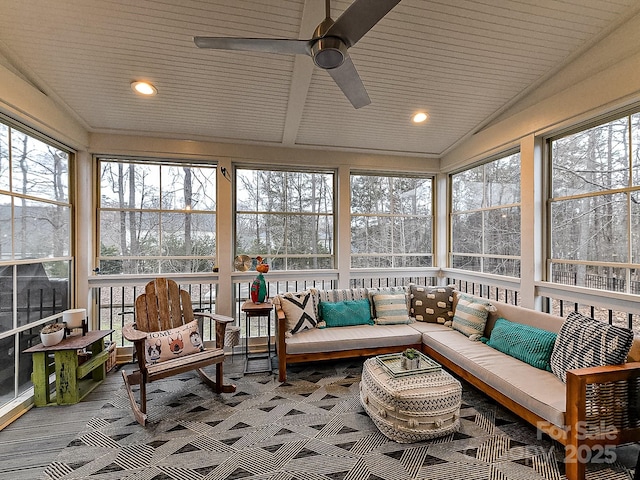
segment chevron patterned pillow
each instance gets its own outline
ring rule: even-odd
[[[286,327],[285,336],[289,336],[307,329],[314,329],[317,325],[316,306],[317,300],[315,295],[309,291],[298,293],[286,293],[277,297],[276,304],[279,304],[285,314],[286,320]]]
[[[563,324],[559,333],[550,359],[551,369],[553,373],[566,383],[566,372],[572,369],[599,366],[624,364],[633,341],[633,332],[627,329],[608,324],[583,315],[578,312],[571,312]]]

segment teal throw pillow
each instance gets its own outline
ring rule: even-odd
[[[319,309],[321,320],[317,328],[350,326],[367,324],[374,325],[370,312],[370,304],[368,299],[361,299],[359,300],[347,300],[339,302],[325,302],[321,301],[319,304]]]
[[[534,327],[509,321],[503,318],[497,319],[487,344],[493,348],[542,370],[551,371],[550,359],[556,340],[557,334]]]

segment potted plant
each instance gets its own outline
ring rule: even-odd
[[[412,348],[408,348],[403,351],[401,355],[401,365],[403,369],[408,370],[414,370],[419,368],[420,358],[418,350]]]
[[[52,323],[44,326],[41,330],[40,335],[42,344],[46,347],[53,346],[61,342],[64,337],[64,323]]]

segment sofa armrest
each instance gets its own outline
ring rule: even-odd
[[[567,402],[566,406],[567,426],[581,437],[593,441],[617,444],[629,441],[637,441],[640,437],[640,415],[637,411],[640,407],[640,361],[618,365],[591,367],[567,371]]]
[[[286,320],[285,313],[279,305],[275,305],[276,317],[276,345],[279,367],[279,381],[284,382],[286,379],[286,342],[285,338],[286,326]]]

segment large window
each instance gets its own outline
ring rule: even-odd
[[[0,356],[0,405],[5,404],[31,386],[30,377],[32,369],[31,356],[19,354],[25,349],[39,342],[40,321],[68,308],[70,299],[71,245],[71,209],[69,189],[69,153],[9,125],[0,122]]]
[[[432,178],[386,176],[363,174],[351,174],[351,267],[356,268],[380,268],[429,267],[433,265],[432,252],[432,225],[433,221],[432,194]]]
[[[99,270],[101,274],[138,274],[210,272],[215,262],[216,250],[216,167],[164,161],[142,161],[115,159],[99,159],[100,183],[99,208],[100,243]]]
[[[550,140],[551,171],[550,212],[549,222],[550,244],[549,278],[552,282],[640,294],[640,113],[635,113],[588,129]]]
[[[271,268],[277,270],[334,269],[334,173],[325,171],[291,171],[239,168],[235,172],[236,180],[236,254],[266,257]]]
[[[515,153],[455,174],[451,175],[451,242],[450,265],[455,268],[516,277],[520,276],[521,214],[520,207],[520,153]]]

